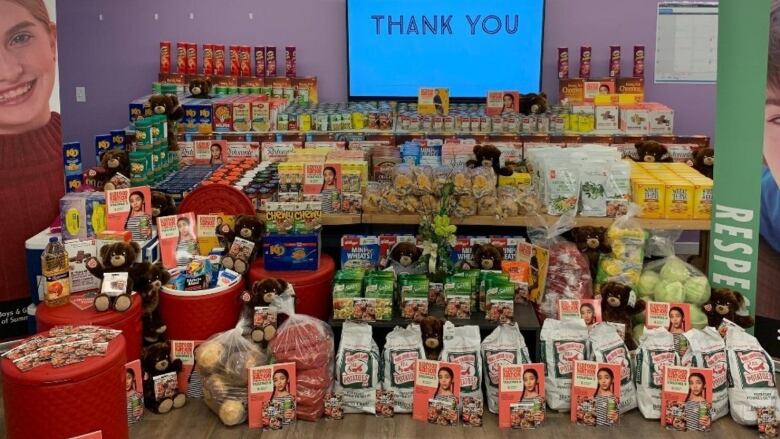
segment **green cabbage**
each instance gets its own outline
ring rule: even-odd
[[[689,303],[695,306],[701,306],[709,300],[711,291],[707,276],[694,276],[686,280],[684,284],[685,302]]]
[[[641,275],[637,287],[637,292],[640,298],[645,298],[653,295],[653,291],[655,287],[660,280],[660,276],[655,272],[651,270],[644,270]]]
[[[678,281],[667,281],[662,279],[657,285],[654,291],[654,296],[655,300],[660,302],[675,303],[683,302],[685,296],[683,284]]]
[[[690,277],[688,266],[684,261],[676,257],[670,257],[661,269],[660,273],[661,279],[673,282],[676,281],[683,282]]]
[[[693,327],[698,329],[702,329],[708,325],[708,320],[706,314],[697,306],[690,306],[691,323]]]

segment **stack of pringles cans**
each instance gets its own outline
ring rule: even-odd
[[[246,77],[253,76],[252,68],[254,64],[254,76],[260,78],[281,76],[278,64],[277,47],[273,46],[260,46],[236,45],[202,44],[202,74],[208,76],[227,76]],[[171,41],[160,41],[160,73],[166,74],[175,73],[191,75],[198,75],[198,44],[189,42],[176,42],[176,72],[173,71],[172,49],[173,45]],[[284,77],[297,77],[297,58],[295,46],[285,46],[284,51]]]
[[[577,78],[586,80],[591,79],[591,70],[592,48],[588,45],[582,45],[580,49],[579,70]],[[621,77],[621,46],[609,46],[609,63],[608,76],[611,78],[617,78]],[[633,73],[632,78],[644,78],[645,60],[645,46],[636,44],[633,48]],[[565,80],[570,78],[570,58],[568,47],[560,47],[558,50],[558,74],[559,80]]]

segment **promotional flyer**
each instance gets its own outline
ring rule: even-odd
[[[669,429],[680,431],[692,430],[699,431],[709,431],[712,420],[712,397],[713,390],[712,369],[706,369],[671,366],[666,366],[664,370],[663,384],[661,400],[661,425]]]
[[[413,396],[413,419],[440,425],[456,425],[458,421],[458,405],[460,398],[460,376],[461,372],[459,364],[425,360],[417,360],[416,365],[416,375]]]
[[[143,378],[141,364],[141,360],[135,360],[124,365],[126,369],[125,378],[125,388],[127,395],[127,412],[128,424],[133,424],[140,421],[143,417],[144,413],[144,399]]]
[[[601,301],[597,299],[561,299],[558,303],[559,320],[570,318],[580,318],[584,320],[589,330],[594,324],[602,322],[601,307]]]
[[[535,363],[533,364],[522,364],[504,365],[500,366],[499,401],[499,428],[525,429],[534,429],[539,427],[544,423],[545,413],[544,364]]]
[[[580,425],[593,426],[613,426],[620,423],[620,413],[618,409],[621,395],[621,365],[583,361],[575,361],[572,383],[571,410],[571,421]]]
[[[217,234],[218,229],[222,227],[227,227],[232,231],[235,224],[235,219],[233,215],[219,214],[212,214],[208,215],[197,215],[197,239],[199,251],[201,255],[207,255],[215,248],[220,247],[220,242]]]
[[[114,231],[126,230],[130,232],[134,241],[142,242],[151,239],[153,229],[152,212],[151,191],[148,186],[106,191],[107,223],[107,230]]]
[[[193,256],[198,255],[197,239],[195,229],[196,221],[194,213],[191,212],[183,214],[159,217],[157,219],[158,236],[160,243],[161,255],[163,266],[168,269],[186,265],[190,261]]]
[[[295,363],[280,363],[268,366],[256,367],[249,369],[248,402],[249,428],[261,428],[265,430],[280,430],[294,423],[296,418],[296,368]]]

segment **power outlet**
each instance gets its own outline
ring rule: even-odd
[[[76,102],[86,102],[86,96],[85,87],[81,86],[77,87],[76,88]]]

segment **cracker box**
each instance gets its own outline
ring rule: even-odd
[[[260,142],[234,141],[226,142],[226,160],[239,159],[244,159],[248,158],[259,162],[260,158]]]
[[[545,421],[545,383],[544,364],[538,363],[532,364],[501,364],[499,371],[499,389],[498,393],[499,403],[499,428],[534,429],[540,427]]]
[[[713,184],[711,179],[703,178],[692,181],[695,185],[694,190],[693,212],[692,219],[710,219],[712,211],[712,188]]]
[[[184,265],[194,256],[198,255],[197,236],[195,231],[196,221],[195,214],[191,212],[176,215],[157,217],[157,227],[161,250],[163,267],[168,268],[174,268],[178,266]]]
[[[377,236],[344,235],[341,240],[341,265],[342,269],[348,269],[357,268],[365,270],[369,270],[377,268],[379,263],[379,252],[380,248],[379,239]]]
[[[563,102],[574,105],[579,105],[585,102],[585,80],[578,78],[572,79],[563,79],[559,81],[559,93],[560,101]]]
[[[423,115],[432,114],[444,115],[449,113],[449,88],[437,88],[423,87],[419,89],[418,98],[418,113]]]
[[[131,232],[133,240],[141,242],[151,239],[153,232],[151,192],[148,186],[106,191],[107,228],[111,230],[126,230]]]
[[[271,128],[270,118],[271,116],[271,107],[268,99],[254,98],[251,102],[251,127],[252,131],[261,132],[268,132]]]
[[[85,263],[86,259],[93,256],[99,257],[96,250],[96,241],[92,239],[76,240],[65,241],[64,245],[69,258],[69,266],[70,288],[71,293],[76,293],[84,291],[92,291],[100,288],[100,280],[92,275],[87,269]]]
[[[664,218],[665,210],[664,199],[665,201],[665,185],[660,181],[655,178],[651,177],[631,177],[633,201],[641,207],[641,212],[639,216],[642,218]]]
[[[670,430],[684,431],[688,430],[701,431],[709,431],[712,423],[712,412],[713,376],[712,369],[707,369],[672,366],[666,366],[663,370],[663,381],[661,397],[661,425]]]
[[[233,102],[232,110],[233,130],[231,131],[243,132],[247,132],[251,130],[251,115],[252,97],[248,96],[242,96]]]
[[[638,104],[621,105],[620,112],[620,130],[627,134],[633,134],[644,135],[649,134],[650,123],[649,120],[650,115],[648,110],[644,107]]]
[[[265,430],[280,430],[293,424],[296,419],[296,363],[278,363],[267,366],[249,368],[248,398],[249,428],[261,428]]]
[[[314,233],[310,234],[290,235],[268,235],[263,238],[264,268],[269,271],[283,271],[300,270],[311,271],[319,269],[320,243],[320,237],[319,233]]]
[[[685,179],[673,177],[669,179],[664,179],[665,189],[665,196],[664,203],[665,217],[671,219],[691,219],[693,215],[694,205],[694,196],[695,186]]]
[[[619,424],[620,418],[619,406],[621,391],[621,365],[583,361],[575,361],[572,382],[571,407],[571,422],[588,426],[614,426]]]
[[[413,394],[412,413],[414,420],[446,426],[456,425],[458,421],[458,404],[460,400],[460,382],[461,372],[459,364],[425,360],[417,360],[415,368],[415,378]]]
[[[595,112],[596,130],[617,131],[619,126],[619,107],[615,105],[597,105],[595,108]]]

